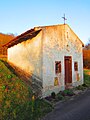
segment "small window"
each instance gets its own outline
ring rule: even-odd
[[[78,71],[78,62],[74,62],[74,70],[77,71]]]
[[[56,74],[61,73],[61,61],[56,61],[55,64],[55,72]]]

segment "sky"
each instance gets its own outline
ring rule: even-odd
[[[12,33],[16,35],[18,35],[28,30],[37,26],[39,26],[63,24],[64,22],[62,18],[65,12],[66,19],[67,18],[66,22],[71,28],[78,36],[84,44],[87,44],[90,39],[90,4],[90,0],[0,0],[0,32],[3,33],[8,34]]]

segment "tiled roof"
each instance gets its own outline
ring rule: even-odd
[[[1,47],[7,46],[5,47],[10,47],[17,44],[27,40],[27,39],[31,39],[37,35],[41,30],[40,30],[31,29],[27,31],[16,37],[6,44],[5,44]]]

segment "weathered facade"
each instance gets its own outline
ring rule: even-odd
[[[83,44],[76,34],[73,32],[71,28],[67,25],[52,25],[54,26],[50,26],[36,27],[26,32],[17,37],[7,44],[6,46],[8,46],[8,61],[12,63],[20,68],[26,72],[34,75],[41,81],[42,85],[42,96],[44,97],[51,94],[51,92],[55,91],[56,93],[60,91],[60,90],[64,90],[67,86],[77,86],[81,84],[83,84],[83,59],[82,50]]]

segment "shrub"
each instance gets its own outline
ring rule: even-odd
[[[79,90],[84,90],[86,88],[84,86],[80,85],[75,88]]]
[[[84,84],[81,85],[84,87],[88,87],[88,85],[84,83]]]
[[[57,95],[58,100],[63,100],[64,98],[64,96],[59,93]]]
[[[73,96],[74,94],[72,90],[69,90],[67,93],[68,96]]]
[[[56,96],[55,92],[54,91],[53,93],[52,91],[51,96],[54,100]]]
[[[63,91],[61,91],[61,95],[64,96],[73,96],[74,94],[72,90],[71,89],[67,89]]]

